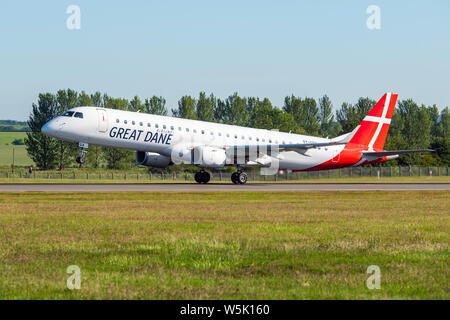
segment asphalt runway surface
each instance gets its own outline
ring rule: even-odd
[[[125,183],[103,184],[92,184],[88,183],[74,184],[67,183],[59,184],[0,184],[0,192],[198,192],[231,191],[235,192],[250,191],[277,192],[300,191],[434,191],[438,190],[443,191],[450,191],[450,183],[248,183],[244,185],[235,185],[231,183],[211,183],[207,184],[185,183]]]

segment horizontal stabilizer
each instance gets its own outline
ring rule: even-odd
[[[415,150],[395,150],[376,152],[363,152],[364,155],[369,156],[379,157],[386,156],[396,155],[405,154],[416,153],[431,152],[435,152],[435,150],[427,149],[417,149]]]

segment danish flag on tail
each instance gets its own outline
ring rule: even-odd
[[[398,95],[399,94],[387,93],[382,97],[365,117],[355,130],[349,142],[350,145],[355,145],[363,147],[365,151],[362,153],[364,161],[364,156],[373,157],[390,157],[382,159],[385,161],[397,157],[401,154],[424,152],[433,152],[434,150],[427,149],[409,150],[393,150],[387,151],[383,150],[389,128],[394,111]]]
[[[349,143],[368,147],[368,150],[383,150],[392,117],[396,103],[398,94],[386,93],[364,118],[357,128]]]
[[[350,133],[333,139],[332,143],[337,144],[345,144],[342,151],[331,159],[325,162],[313,167],[305,169],[305,171],[310,171],[334,169],[349,166],[357,166],[372,163],[376,163],[394,159],[401,154],[424,152],[433,152],[434,150],[425,149],[415,150],[391,150],[387,151],[383,149],[395,107],[398,95],[391,93],[386,93],[375,105],[356,128]]]

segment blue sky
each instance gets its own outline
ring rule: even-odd
[[[450,1],[252,1],[195,1],[74,1],[17,1],[2,0],[0,4],[0,119],[26,120],[39,92],[55,92],[59,89],[69,88],[90,93],[99,90],[112,96],[130,98],[138,94],[142,99],[156,94],[166,97],[169,110],[175,107],[178,100],[184,94],[198,95],[199,91],[213,92],[222,99],[236,91],[241,95],[267,97],[277,106],[282,106],[285,95],[311,96],[317,98],[328,93],[336,109],[343,101],[354,102],[360,95],[378,99],[386,91],[398,92],[400,99],[411,98],[421,103],[450,107]],[[67,8],[71,3],[81,8],[81,30],[67,30]],[[368,30],[366,8],[373,4],[381,8],[381,30]]]

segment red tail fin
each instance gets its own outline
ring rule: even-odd
[[[350,141],[352,143],[365,146],[369,148],[369,150],[383,150],[384,145],[398,96],[398,94],[386,93],[371,110],[359,125],[358,129]]]

